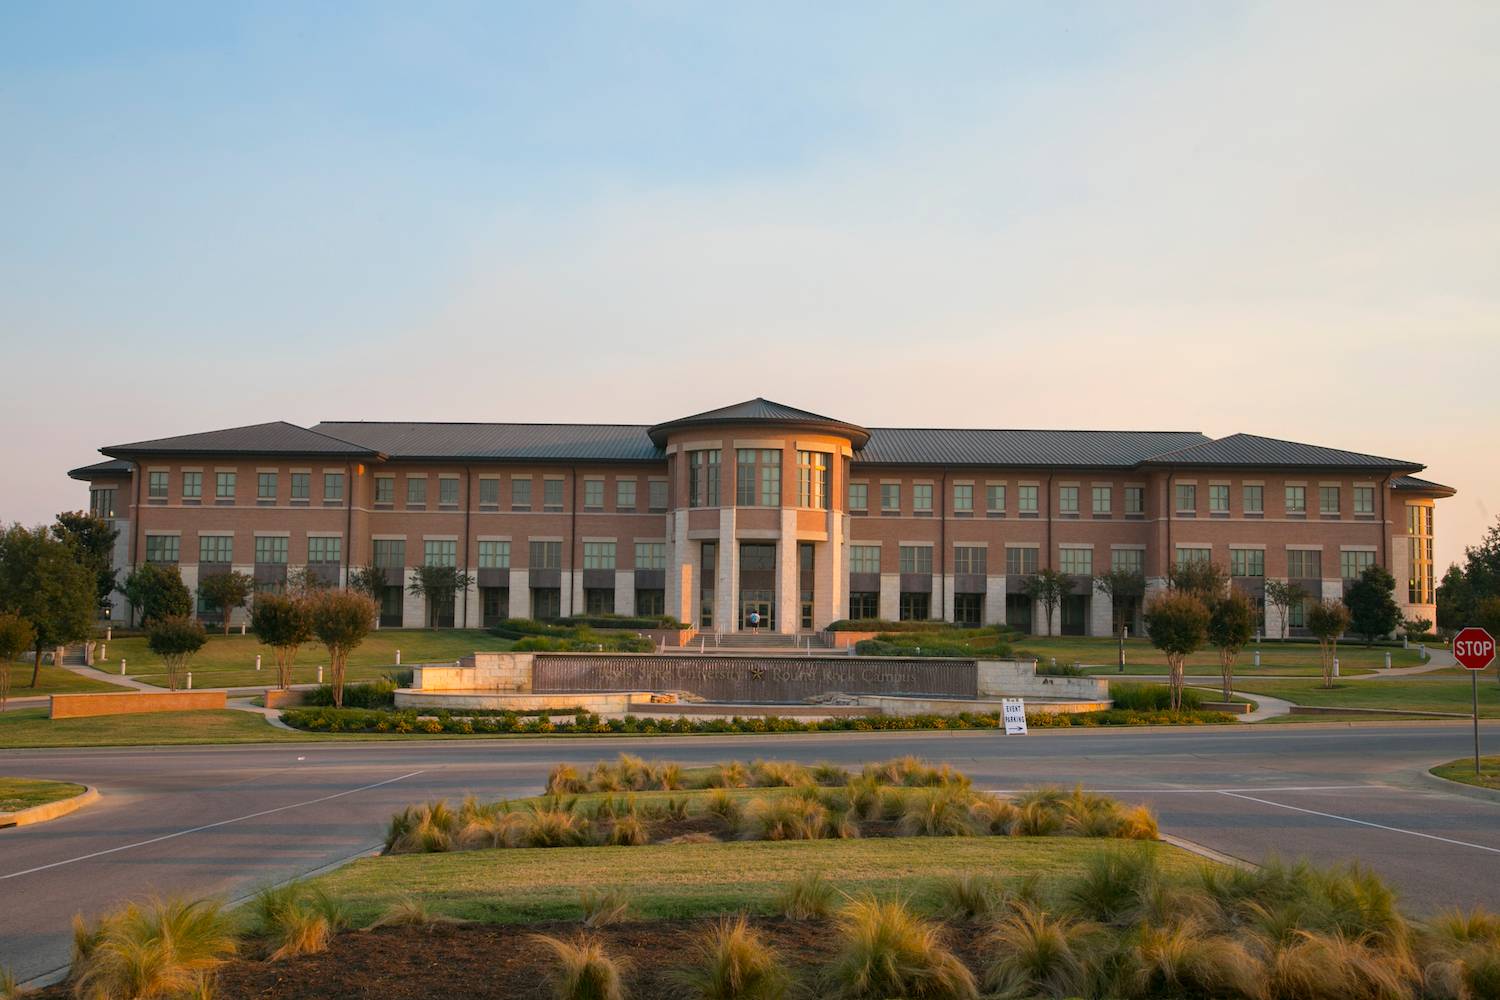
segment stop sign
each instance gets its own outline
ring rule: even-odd
[[[1485,629],[1471,626],[1462,629],[1455,636],[1453,642],[1453,654],[1458,663],[1467,669],[1477,671],[1485,669],[1493,661],[1496,651],[1496,641]]]

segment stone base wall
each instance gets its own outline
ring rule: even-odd
[[[978,693],[980,697],[1039,697],[1060,699],[1109,700],[1109,682],[1106,678],[1086,677],[1060,677],[1037,675],[1035,660],[979,660],[978,665]]]
[[[52,695],[50,699],[50,718],[73,718],[123,714],[131,714],[226,708],[226,691],[137,692]]]

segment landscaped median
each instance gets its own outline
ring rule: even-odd
[[[1480,760],[1480,770],[1476,775],[1473,757],[1467,757],[1431,768],[1431,774],[1443,779],[1490,790],[1500,791],[1500,756],[1482,756]]]
[[[38,779],[0,777],[0,829],[35,824],[64,816],[98,799],[98,792],[83,785],[67,782]]]

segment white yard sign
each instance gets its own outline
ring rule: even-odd
[[[1007,735],[1018,734],[1023,735],[1027,734],[1027,727],[1024,700],[1019,698],[1007,698],[1002,700],[1002,708],[1005,731]]]

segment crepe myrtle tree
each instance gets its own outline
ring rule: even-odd
[[[1208,640],[1217,650],[1221,673],[1223,701],[1231,701],[1234,668],[1238,655],[1253,637],[1256,619],[1254,607],[1245,594],[1233,587],[1211,606],[1207,635]]]
[[[1171,567],[1168,573],[1168,584],[1171,589],[1190,594],[1196,597],[1207,606],[1224,594],[1229,586],[1229,573],[1218,563],[1193,560]]]
[[[35,631],[29,622],[14,613],[0,613],[0,711],[4,710],[8,697],[11,681],[11,665],[13,660],[23,652],[31,648],[36,639]]]
[[[1280,639],[1285,640],[1288,634],[1290,611],[1310,596],[1306,588],[1296,582],[1267,579],[1264,584],[1265,600],[1278,610],[1280,629]]]
[[[425,598],[427,603],[428,626],[436,629],[438,620],[438,609],[444,605],[452,607],[458,594],[466,594],[475,582],[474,576],[463,572],[452,566],[426,565],[413,568],[413,577],[407,589],[412,595]]]
[[[1142,571],[1131,569],[1114,569],[1095,577],[1095,587],[1111,599],[1114,630],[1116,634],[1132,619],[1128,614],[1145,595],[1146,587],[1146,579]]]
[[[1061,602],[1072,590],[1073,582],[1071,577],[1051,568],[1044,568],[1029,576],[1022,587],[1022,592],[1043,610],[1046,623],[1046,634],[1053,635],[1053,626],[1054,614]]]
[[[1351,619],[1349,610],[1340,600],[1324,600],[1309,605],[1306,615],[1306,626],[1319,642],[1324,688],[1333,688],[1333,668],[1337,653],[1338,638],[1350,627]]]
[[[281,690],[289,689],[292,677],[292,668],[299,648],[313,638],[309,604],[305,598],[290,594],[264,593],[256,597],[251,610],[251,626],[261,644],[271,647],[276,660],[279,686]]]
[[[254,578],[247,574],[233,570],[208,575],[199,580],[198,595],[208,605],[218,611],[222,619],[223,634],[228,635],[232,613],[236,608],[244,607],[254,592]]]
[[[188,664],[206,642],[206,633],[201,624],[184,616],[170,616],[154,620],[148,631],[148,648],[163,660],[166,668],[169,689],[175,691],[181,689]]]
[[[350,572],[348,586],[350,590],[363,594],[378,602],[387,585],[386,573],[384,569],[372,563],[363,567],[354,569]]]
[[[1151,644],[1165,654],[1169,670],[1169,685],[1172,711],[1181,709],[1185,661],[1186,657],[1202,648],[1207,638],[1210,619],[1210,609],[1195,595],[1179,590],[1173,590],[1158,595],[1147,605],[1144,614],[1145,622]]]
[[[375,602],[367,596],[348,590],[325,589],[314,594],[307,599],[312,633],[327,649],[330,663],[330,681],[335,707],[342,707],[343,692],[347,661],[350,653],[360,645],[371,629],[377,609]]]

